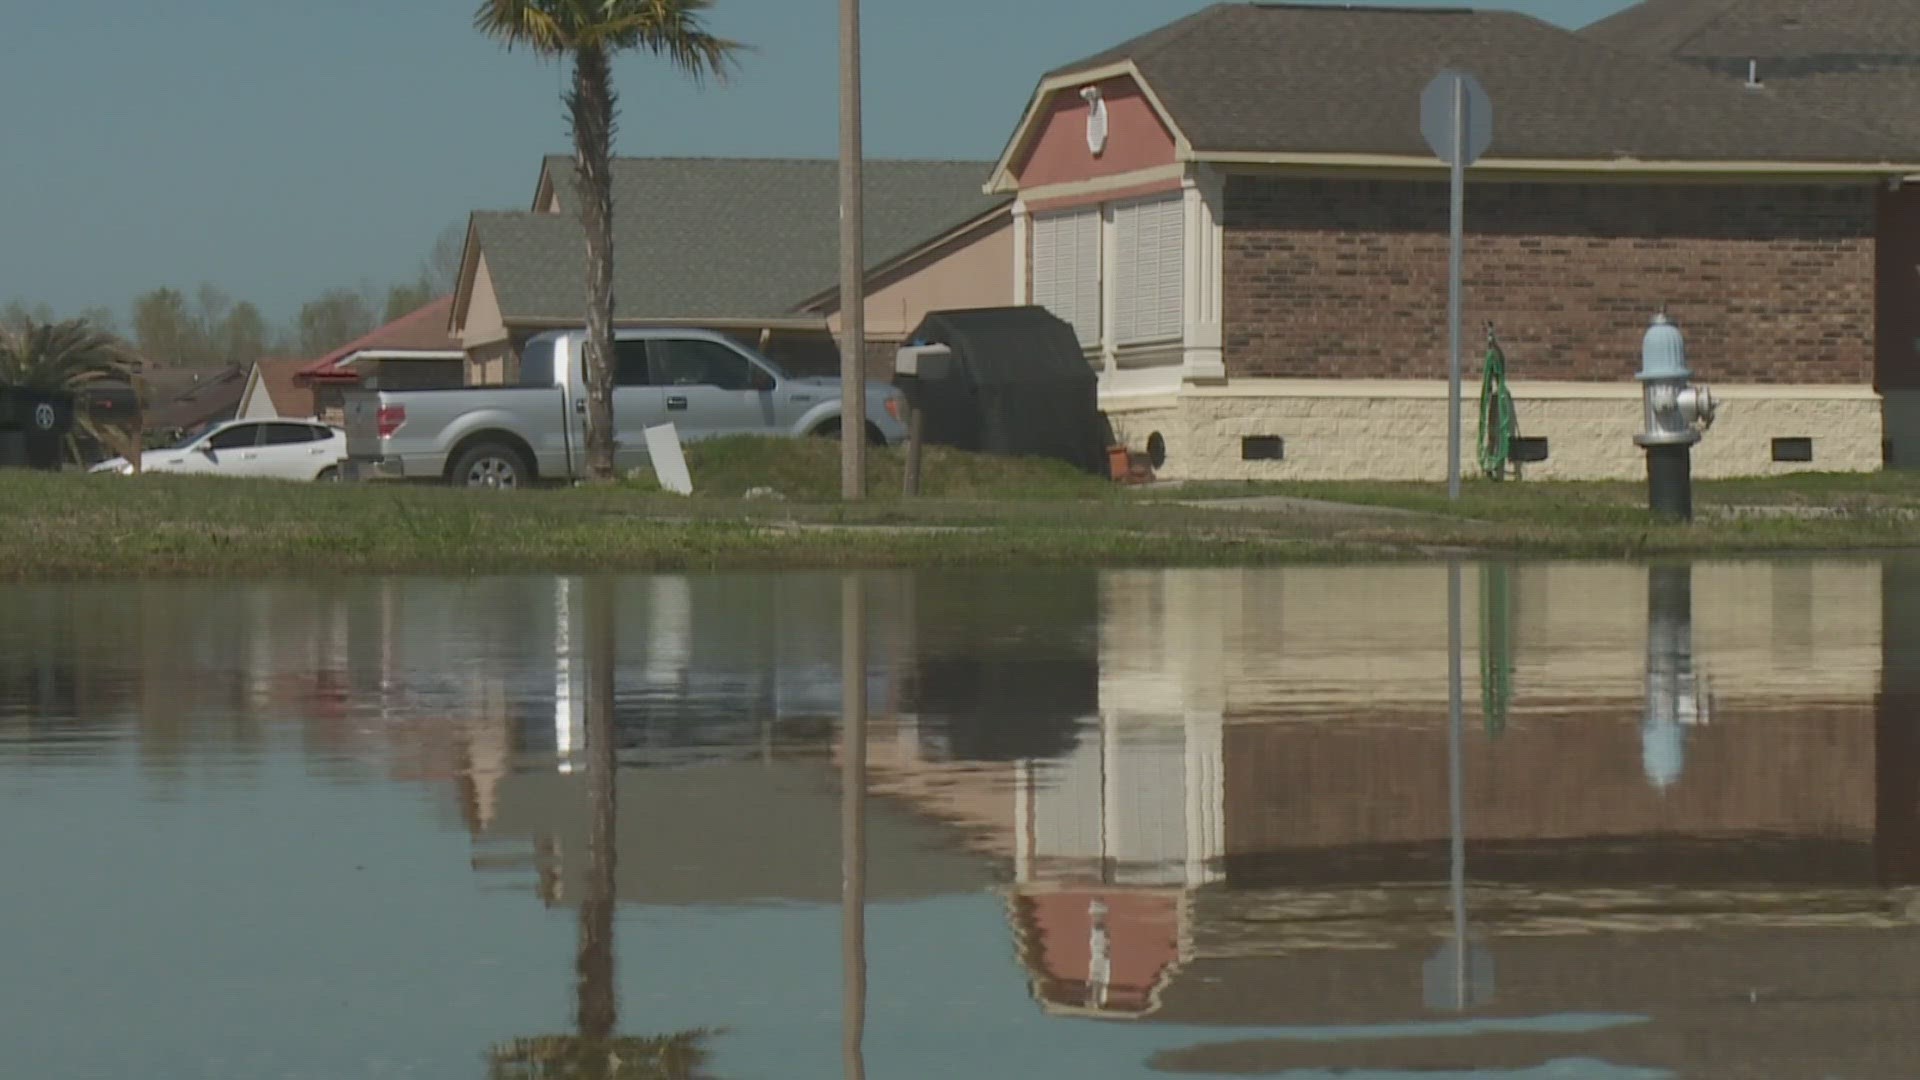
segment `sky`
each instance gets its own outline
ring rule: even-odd
[[[99,0],[28,5],[9,16],[0,61],[0,303],[48,304],[59,313],[109,305],[125,320],[132,297],[155,286],[212,284],[282,320],[328,286],[386,285],[414,277],[439,232],[476,209],[527,209],[542,155],[569,149],[560,96],[565,70],[521,52],[508,53],[470,28],[476,0]],[[866,156],[992,160],[999,153],[1041,73],[1203,8],[1207,0],[869,0],[862,6]],[[698,90],[654,60],[629,56],[614,68],[623,108],[616,151],[629,155],[833,156],[837,149],[837,6],[833,0],[716,0],[712,29],[754,47],[729,85]],[[1574,28],[1626,7],[1629,0],[1495,0],[1479,6],[1516,9]],[[1399,0],[1405,6],[1459,6],[1462,0]]]

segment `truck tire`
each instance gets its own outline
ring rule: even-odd
[[[474,488],[512,489],[530,485],[533,471],[522,454],[512,446],[497,442],[480,442],[466,449],[457,457],[448,475],[448,482],[454,486]]]
[[[810,436],[831,439],[839,439],[841,434],[841,420],[837,417],[820,424],[810,432]],[[878,446],[886,445],[885,437],[875,424],[866,424],[867,441],[869,445]]]

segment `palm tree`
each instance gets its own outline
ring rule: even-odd
[[[139,365],[124,342],[85,319],[46,321],[28,316],[0,322],[0,386],[79,395],[91,385],[105,381],[125,381],[133,387],[137,398],[142,396],[143,383],[139,376]],[[83,410],[78,410],[78,427],[102,443],[119,448],[125,433],[94,424]],[[78,462],[80,453],[72,437],[68,437],[68,450]]]
[[[613,255],[611,167],[617,96],[610,77],[613,54],[637,49],[664,58],[699,84],[709,77],[723,82],[741,46],[707,32],[704,16],[714,0],[483,0],[473,19],[476,28],[508,47],[525,46],[544,58],[573,58],[573,85],[564,97],[574,144],[586,257],[588,434],[587,457],[591,478],[609,480],[614,474],[612,384]]]

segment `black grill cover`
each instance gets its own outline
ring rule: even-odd
[[[1106,473],[1104,429],[1097,405],[1097,376],[1087,361],[1071,325],[1039,306],[934,311],[927,315],[909,338],[912,343],[945,344],[954,356],[950,378],[926,381],[922,393],[923,437],[927,443],[992,453],[1033,455],[1060,459],[1094,474]]]

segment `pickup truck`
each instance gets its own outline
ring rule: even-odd
[[[587,402],[582,358],[585,330],[537,334],[522,349],[518,385],[414,390],[354,390],[345,399],[346,454],[341,473],[348,480],[403,479],[443,481],[457,486],[510,488],[541,481],[574,479],[585,475]],[[672,422],[683,441],[737,435],[838,437],[841,423],[841,392],[837,378],[794,378],[769,359],[721,334],[694,329],[623,329],[615,332],[614,367],[615,467],[621,473],[650,464],[643,429]],[[904,397],[884,382],[867,385],[866,437],[875,444],[896,444],[906,437]]]

